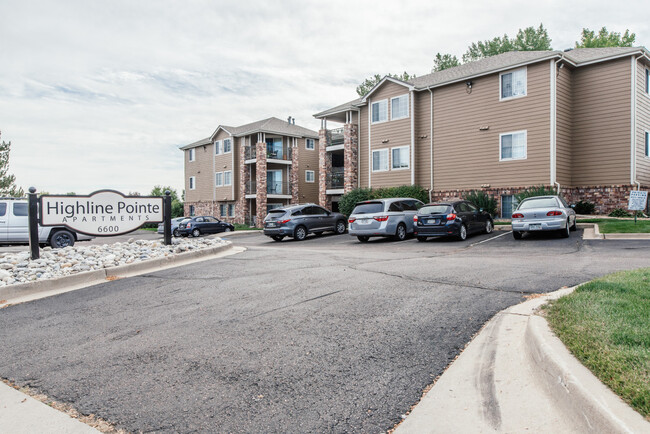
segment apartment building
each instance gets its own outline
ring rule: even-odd
[[[291,116],[285,121],[272,117],[267,119],[236,127],[221,125],[208,137],[180,148],[184,153],[185,195],[185,215],[211,215],[230,222],[260,226],[268,210],[296,203],[316,202],[318,198],[319,159],[317,145],[318,133],[297,125]]]
[[[358,187],[378,187],[414,184],[429,189],[432,201],[459,196],[470,190],[483,190],[497,198],[501,215],[509,217],[515,203],[514,194],[528,187],[543,185],[559,189],[569,201],[588,200],[596,203],[599,212],[608,212],[617,207],[626,208],[630,190],[650,188],[650,53],[643,47],[577,49],[565,51],[510,52],[419,77],[407,82],[385,77],[367,95],[313,115],[322,121],[319,136],[319,200],[321,205],[335,208],[340,195]],[[340,127],[331,130],[332,123]]]

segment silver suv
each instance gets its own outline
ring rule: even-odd
[[[6,244],[13,243],[29,243],[28,203],[26,199],[14,198],[0,198],[0,243]],[[38,228],[39,234],[39,244],[47,244],[55,248],[60,248],[74,245],[75,241],[82,240],[91,240],[93,237],[77,233],[65,227],[41,227],[40,224]]]
[[[414,232],[413,217],[424,204],[419,200],[411,198],[392,198],[388,199],[379,199],[366,201],[357,203],[349,218],[349,235],[356,236],[360,242],[367,242],[369,238],[378,236],[385,237],[392,237],[397,240],[401,241]]]

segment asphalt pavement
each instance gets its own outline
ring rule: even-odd
[[[302,242],[287,240],[277,243],[257,233],[232,236],[233,244],[249,248],[241,254],[116,281],[20,305],[0,310],[0,326],[4,330],[3,351],[0,355],[0,376],[69,404],[84,414],[95,414],[129,431],[310,432],[386,431],[394,426],[480,329],[496,313],[523,300],[527,294],[546,292],[580,283],[612,271],[646,266],[650,261],[650,241],[582,241],[581,230],[565,240],[550,234],[537,234],[516,242],[508,232],[471,237],[465,242],[439,240],[394,242],[378,239],[363,244],[348,235],[311,237]]]

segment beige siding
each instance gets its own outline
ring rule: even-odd
[[[550,177],[550,63],[544,62],[527,66],[527,96],[499,102],[499,74],[474,79],[471,93],[467,93],[466,83],[458,83],[434,90],[434,190],[476,188],[488,183],[491,187],[549,184]],[[527,158],[523,160],[500,161],[500,134],[527,130]]]
[[[650,65],[639,62],[637,65],[637,114],[636,122],[637,126],[636,136],[637,154],[637,162],[636,166],[637,174],[636,179],[647,188],[650,184],[650,158],[645,156],[645,131],[650,132],[650,95],[645,92],[646,69],[650,69]]]
[[[432,184],[431,171],[431,146],[432,142],[431,121],[431,103],[432,95],[427,91],[415,93],[415,124],[414,128],[415,132],[415,184],[419,185],[430,190]]]
[[[368,142],[369,137],[368,122],[368,113],[369,111],[367,106],[363,106],[360,111],[361,117],[360,115],[359,136],[360,134],[359,143],[359,186],[366,189],[369,185],[369,156],[368,152],[369,147]]]
[[[556,180],[563,186],[572,186],[571,168],[572,132],[572,70],[565,66],[557,72],[556,85]]]
[[[204,146],[199,146],[195,148],[195,161],[189,163],[189,150],[184,150],[185,166],[185,189],[186,193],[185,198],[187,202],[205,201],[213,199],[212,192],[212,186],[214,185],[213,170],[213,163],[212,156],[214,151],[212,143]],[[196,179],[196,185],[194,190],[189,190],[189,178],[194,175]]]
[[[384,172],[371,172],[371,187],[384,187],[411,184],[411,169],[391,170],[390,167],[392,159],[391,154],[391,148],[411,145],[411,125],[410,100],[409,103],[409,117],[397,120],[391,120],[391,98],[406,94],[410,93],[407,87],[388,81],[386,81],[380,88],[371,95],[369,105],[382,100],[387,100],[388,110],[388,121],[380,123],[371,124],[371,151],[389,148],[389,170]]]
[[[575,186],[588,185],[607,185],[630,184],[630,58],[621,59],[579,68],[573,72],[573,123],[572,182]]]
[[[236,141],[231,137],[229,133],[223,130],[220,130],[215,138],[215,140],[221,141],[221,153],[214,156],[214,173],[221,172],[232,171],[232,185],[230,186],[215,187],[215,197],[217,201],[222,202],[235,200],[236,197],[235,172],[238,172],[238,159],[235,150],[236,146],[235,145]],[[231,139],[232,151],[228,153],[223,154],[223,139]],[[214,175],[213,177],[212,185],[215,186]],[[233,194],[233,184],[235,188],[235,194]],[[233,165],[233,157],[235,157],[235,161]]]
[[[299,199],[300,203],[312,202],[313,203],[318,203],[319,189],[319,162],[318,139],[314,139],[314,149],[310,150],[306,148],[306,138],[297,139],[298,143],[299,155],[298,171],[299,185]],[[310,183],[306,182],[306,176],[305,172],[308,170],[314,171],[314,182]]]

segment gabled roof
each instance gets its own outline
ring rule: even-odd
[[[590,63],[602,60],[605,60],[616,57],[630,55],[637,52],[641,54],[645,53],[647,56],[648,52],[645,47],[639,46],[641,47],[617,47],[595,48],[583,48],[570,50],[562,53],[564,57],[576,64],[578,66],[586,63]]]
[[[370,91],[361,98],[361,102],[365,103],[368,97],[384,84],[387,81],[389,81],[403,86],[408,88],[409,90],[413,90],[414,87],[412,81],[404,81],[390,76],[386,76],[378,82]]]
[[[185,145],[179,148],[179,149],[184,150],[197,147],[199,146],[208,145],[212,143],[211,137],[206,137],[208,138],[205,138],[187,145]]]
[[[362,97],[356,99],[340,105],[313,115],[313,116],[317,118],[325,116],[339,113],[352,110],[359,110],[359,105],[363,105],[362,102]]]

